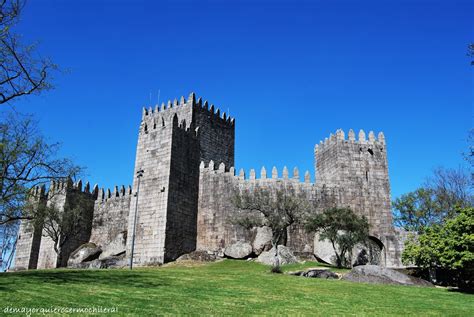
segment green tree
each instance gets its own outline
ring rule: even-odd
[[[456,216],[458,209],[472,206],[473,202],[472,187],[472,175],[463,168],[454,169],[436,168],[432,176],[428,178],[423,186],[412,192],[403,195],[392,202],[394,224],[408,231],[422,232],[424,228],[438,224],[442,224],[445,220]]]
[[[463,287],[472,288],[474,280],[474,207],[468,207],[459,210],[454,218],[447,220],[444,224],[425,227],[420,235],[412,237],[406,241],[404,251],[402,255],[402,260],[405,265],[414,264],[420,267],[430,269],[441,268],[453,271],[455,275],[458,286]]]
[[[347,255],[352,256],[352,250],[356,244],[366,242],[369,235],[369,225],[365,216],[359,216],[348,208],[331,208],[325,210],[323,213],[317,214],[309,218],[305,226],[307,231],[319,233],[321,241],[326,239],[330,241],[336,254],[336,263],[338,267],[347,266],[351,264],[351,259],[347,259]]]
[[[236,190],[233,199],[234,206],[238,208],[237,212],[233,214],[231,221],[232,223],[241,225],[248,229],[255,227],[267,226],[272,229],[272,239],[271,241],[275,258],[272,272],[278,272],[280,265],[278,255],[278,244],[286,244],[287,229],[292,225],[301,221],[311,208],[308,199],[304,193],[296,191],[293,186],[287,186],[277,189],[273,189],[266,187],[256,186],[251,189]]]
[[[424,228],[441,223],[444,218],[444,213],[441,212],[441,209],[435,195],[434,191],[428,188],[419,188],[414,191],[403,195],[395,200],[392,204],[395,211],[394,214],[394,222],[396,226],[401,227],[408,231],[421,232]]]

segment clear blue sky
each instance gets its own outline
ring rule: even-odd
[[[27,3],[19,30],[28,41],[39,40],[41,54],[50,57],[67,72],[55,76],[56,89],[39,97],[31,97],[15,104],[20,111],[34,113],[40,119],[42,131],[49,140],[63,142],[62,154],[74,158],[79,164],[87,167],[87,180],[105,187],[132,183],[137,136],[142,106],[156,102],[159,88],[162,101],[187,96],[192,90],[236,118],[236,167],[244,169],[277,166],[280,172],[284,165],[313,171],[313,146],[338,128],[384,131],[388,144],[388,154],[393,197],[416,188],[435,166],[455,167],[462,163],[461,151],[465,150],[468,130],[473,126],[473,67],[468,65],[467,44],[474,41],[474,8],[473,1],[278,1],[201,2],[117,1],[71,1],[35,0]]]

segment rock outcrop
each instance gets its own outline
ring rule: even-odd
[[[100,261],[101,260],[108,258],[112,256],[118,256],[125,253],[126,251],[127,231],[122,231],[124,232],[119,233],[110,243],[103,247],[103,250],[99,257]]]
[[[102,252],[102,249],[93,243],[87,243],[82,245],[74,251],[71,254],[68,260],[68,267],[73,267],[78,264],[86,262],[92,261],[98,258]]]
[[[271,244],[272,236],[272,231],[270,227],[264,226],[265,227],[261,227],[255,228],[255,237],[252,243],[252,245],[253,251],[255,255],[260,255],[262,252],[270,250],[272,246]]]
[[[278,249],[278,256],[280,264],[281,265],[296,263],[298,262],[297,259],[288,247],[279,244]],[[275,251],[273,247],[271,250],[261,253],[259,257],[258,257],[256,261],[267,265],[274,265],[275,259]]]
[[[354,268],[348,273],[344,275],[342,279],[349,281],[365,283],[384,284],[400,285],[433,287],[434,285],[427,281],[407,275],[397,271],[379,266],[373,265],[364,265],[362,266],[358,266]]]
[[[210,253],[206,251],[195,251],[181,256],[176,260],[177,262],[188,261],[210,262],[216,261],[217,257],[214,253]]]
[[[290,272],[287,274],[298,276],[313,278],[332,279],[338,279],[339,275],[327,269],[310,269],[306,271],[302,271]]]
[[[252,254],[253,250],[249,242],[239,241],[237,242],[232,244],[225,248],[224,253],[225,256],[235,259],[244,259],[248,257]]]

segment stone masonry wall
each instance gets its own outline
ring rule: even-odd
[[[223,163],[227,166],[234,166],[234,154],[235,132],[235,121],[229,117],[224,113],[221,115],[219,109],[215,110],[213,104],[208,111],[208,105],[206,101],[201,107],[201,98],[195,105],[193,111],[193,121],[195,126],[199,128],[199,137],[200,161],[204,161],[207,165],[212,159],[216,165],[217,164]],[[190,98],[194,98],[193,94]]]
[[[369,222],[371,234],[378,238],[389,232],[392,228],[392,219],[390,201],[390,188],[386,155],[385,138],[381,132],[376,140],[374,134],[370,131],[368,140],[366,140],[364,131],[360,131],[358,140],[356,140],[354,132],[350,130],[346,141],[344,131],[338,130],[335,136],[331,134],[330,138],[315,146],[315,156],[317,179],[318,183],[330,185],[339,188],[340,194],[338,205],[347,206],[359,213],[366,216]]]
[[[186,128],[184,122],[179,126],[176,116],[173,125],[171,156],[170,176],[168,196],[168,208],[166,220],[165,255],[164,261],[166,262],[174,260],[183,254],[194,251],[196,247],[196,226],[198,195],[199,177],[199,147],[198,138],[195,131]]]
[[[164,113],[148,118],[145,113],[140,126],[137,148],[132,192],[137,193],[138,185],[137,171],[144,170],[143,176],[140,180],[140,189],[138,197],[138,208],[134,255],[134,263],[144,265],[163,263],[164,257],[164,250],[166,222],[166,217],[168,198],[170,167],[172,141],[171,137],[172,131],[172,118]],[[135,211],[137,202],[134,198],[130,203],[130,208],[128,220],[127,249],[127,255],[130,256],[131,251],[134,227]],[[155,126],[153,119],[157,121]]]
[[[196,234],[196,217],[198,200],[199,164],[201,160],[210,160],[214,158],[221,161],[234,163],[234,121],[224,114],[221,118],[219,110],[215,111],[213,105],[209,110],[206,103],[202,104],[202,99],[196,101],[193,93],[186,101],[183,96],[179,102],[164,104],[159,108],[144,110],[141,123],[136,157],[135,172],[144,169],[139,197],[134,258],[137,264],[148,265],[173,260],[185,252],[191,251],[195,248]],[[128,230],[132,234],[135,213],[135,202],[132,200],[130,207]],[[127,252],[130,256],[132,235],[128,234]],[[138,180],[134,179],[133,192],[137,189]]]
[[[48,236],[43,229],[42,236],[39,251],[39,255],[37,267],[39,269],[43,269],[56,268],[58,255],[56,253],[54,249],[54,241]],[[47,203],[48,207],[54,206],[59,209],[63,209],[66,202],[67,184],[63,182],[59,183],[53,182],[50,187],[48,194],[48,201]]]
[[[245,174],[242,169],[238,176],[234,175],[234,169],[230,168],[227,172],[224,164],[220,164],[217,170],[212,160],[207,167],[202,161],[200,172],[198,221],[198,228],[197,249],[211,251],[219,253],[227,246],[240,240],[245,241],[250,241],[251,231],[232,223],[233,214],[239,212],[232,203],[232,196],[237,188],[244,189],[252,189],[256,186],[273,189],[282,188],[290,186],[297,191],[305,192],[310,200],[314,202],[317,210],[321,210],[325,208],[335,206],[337,194],[334,188],[316,186],[310,182],[309,171],[305,175],[305,182],[300,182],[298,169],[294,169],[292,179],[288,174],[288,169],[284,169],[282,177],[279,177],[277,170],[273,167],[271,178],[267,178],[267,173],[264,167],[261,171],[261,176],[257,180],[255,171],[251,169],[249,178],[245,179]],[[314,235],[306,233],[301,227],[295,225],[288,230],[287,245],[297,252],[313,252]]]
[[[39,225],[35,227],[31,221],[23,220],[20,225],[19,233],[16,247],[15,262],[15,267],[23,269],[36,269],[38,262],[38,258],[42,235],[42,229]],[[30,199],[30,201],[35,208],[42,208],[46,203],[46,199],[47,199],[44,186],[40,188],[36,187]]]
[[[74,227],[73,232],[62,236],[61,241],[62,245],[60,254],[57,265],[59,267],[66,267],[70,254],[83,244],[88,243],[91,235],[94,206],[94,202],[97,197],[98,189],[97,185],[91,194],[90,190],[90,186],[88,182],[83,189],[80,179],[75,185],[69,186],[63,211],[64,213],[68,213],[73,210],[79,210],[81,217],[79,223]]]
[[[78,181],[75,185],[70,182],[52,183],[48,195],[48,200],[47,204],[49,207],[53,206],[63,212],[67,212],[73,208],[77,208],[80,203],[81,208],[82,217],[76,234],[68,236],[67,240],[59,240],[62,245],[59,257],[54,248],[54,241],[49,237],[44,229],[43,229],[39,252],[37,269],[44,269],[60,267],[65,267],[70,254],[79,246],[89,241],[91,230],[94,201],[97,196],[97,189],[96,187],[91,194],[88,182],[83,190],[82,186],[82,182]]]
[[[98,198],[95,202],[94,208],[94,212],[90,242],[103,247],[110,243],[117,235],[128,230],[128,218],[130,209],[130,205],[132,197],[132,191],[130,185],[127,189],[123,186],[119,189],[117,185],[112,193],[109,189],[105,193],[104,189],[99,190]]]

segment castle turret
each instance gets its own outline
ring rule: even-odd
[[[76,212],[79,207],[80,217],[75,218],[78,222],[71,229],[66,232],[66,228],[59,229],[61,233],[57,246],[58,254],[54,248],[54,242],[46,229],[44,224],[37,221],[22,220],[16,249],[15,266],[17,268],[39,269],[62,267],[67,266],[67,262],[70,254],[81,245],[89,241],[92,227],[92,219],[93,215],[94,201],[97,197],[98,191],[95,187],[91,193],[89,183],[86,183],[84,188],[81,180],[74,184],[70,179],[63,181],[59,180],[51,182],[48,192],[44,186],[33,189],[29,199],[33,218],[40,208],[49,207],[53,207],[63,213]],[[50,232],[52,232],[51,227],[48,227]]]
[[[318,184],[324,184],[338,187],[341,194],[339,205],[351,207],[355,211],[366,216],[371,226],[370,230],[373,235],[378,236],[383,232],[388,232],[392,227],[392,219],[390,203],[390,190],[385,139],[383,133],[379,133],[377,139],[371,130],[367,139],[364,131],[360,130],[357,140],[352,129],[348,133],[348,139],[345,138],[345,134],[342,130],[338,130],[335,135],[331,134],[330,138],[315,147],[315,160],[316,176]]]
[[[15,258],[15,269],[36,269],[37,267],[40,246],[42,234],[42,225],[26,220],[21,221],[17,242]],[[31,190],[29,198],[29,202],[32,208],[37,209],[41,208],[45,206],[47,197],[45,187],[41,186],[42,187],[36,187]]]

